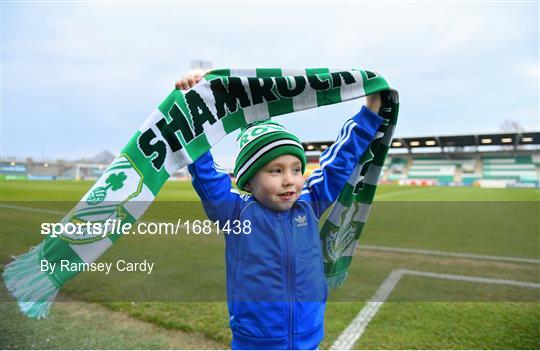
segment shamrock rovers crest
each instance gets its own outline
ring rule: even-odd
[[[122,154],[110,165],[99,179],[72,211],[64,218],[63,222],[80,223],[103,223],[109,220],[123,221],[132,219],[129,213],[124,207],[125,203],[136,196],[141,192],[143,184],[143,178],[140,172],[126,155]],[[84,233],[72,234],[65,234],[59,237],[74,244],[81,244],[99,240],[102,237],[86,231]]]
[[[339,223],[335,223],[335,229],[330,231],[325,241],[325,245],[323,245],[323,254],[327,262],[334,262],[342,256],[351,246],[354,243],[357,230],[361,223],[359,222],[353,221],[357,216],[359,209],[360,211],[359,205],[354,201],[350,208],[344,210],[340,217]]]
[[[92,190],[88,197],[86,201],[89,205],[95,205],[103,202],[107,195],[107,191],[110,189],[112,191],[116,191],[120,189],[124,186],[124,182],[127,178],[125,172],[120,171],[117,173],[113,173],[108,176],[106,180],[107,186],[105,187],[98,187]]]
[[[96,206],[104,203],[109,203],[124,202],[135,196],[140,192],[142,185],[142,178],[139,172],[125,155],[120,155],[107,169],[97,182],[93,186],[84,198],[85,202],[91,206]]]

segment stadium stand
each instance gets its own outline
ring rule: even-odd
[[[2,161],[0,164],[0,171],[3,179],[27,179],[27,168],[26,164],[14,161]]]
[[[524,132],[520,133],[500,133],[472,135],[394,138],[379,181],[403,184],[497,187],[540,187],[540,132]],[[92,159],[69,162],[60,160],[35,162],[30,158],[24,161],[13,159],[2,159],[0,163],[0,178],[5,180],[16,179],[40,179],[44,180],[67,179],[83,180],[97,179],[115,156],[107,152],[102,152]],[[320,155],[333,141],[303,143],[307,153],[306,177],[319,167],[318,161]],[[172,176],[171,180],[189,180],[189,173],[184,168]]]
[[[383,168],[381,182],[395,182],[403,184],[471,186],[502,187],[516,186],[533,187],[540,187],[540,132],[524,132],[520,133],[499,133],[475,135],[441,136],[426,137],[394,138]],[[304,143],[307,149],[321,152],[332,142],[326,141],[311,143]],[[314,169],[318,165],[314,162],[310,169]],[[325,147],[319,149],[320,144]]]
[[[70,161],[58,160],[35,161],[30,158],[24,161],[13,159],[9,159],[0,161],[0,179],[5,180],[27,179],[30,180],[58,180],[62,179],[69,180],[97,180],[103,173],[114,158],[110,159],[101,159],[102,163],[92,163],[93,159],[87,160]],[[181,169],[170,177],[171,180],[184,180],[189,179],[187,169]]]
[[[509,157],[487,156],[482,158],[483,166],[483,178],[488,179],[500,179],[517,181],[523,183],[538,183],[537,168],[532,159],[532,156],[526,156]]]
[[[408,160],[404,158],[398,157],[388,157],[384,162],[389,166],[386,170],[383,166],[383,178],[390,181],[396,181],[401,179],[405,179],[407,177],[406,173],[406,169],[408,164]]]

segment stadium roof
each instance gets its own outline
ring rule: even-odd
[[[414,148],[434,148],[457,147],[459,148],[469,146],[509,146],[540,145],[540,132],[504,132],[500,133],[476,134],[443,136],[434,136],[412,137],[403,138],[397,137],[393,138],[391,145],[391,149],[408,149],[409,151]],[[333,143],[333,141],[323,141],[321,142],[304,142],[303,145],[306,151],[323,151]]]

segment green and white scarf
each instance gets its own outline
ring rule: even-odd
[[[226,135],[250,123],[289,113],[356,99],[373,93],[390,91],[390,86],[384,78],[372,72],[360,70],[288,69],[214,70],[207,73],[202,81],[186,92],[175,90],[155,109],[111,164],[76,206],[63,218],[62,223],[91,223],[120,220],[124,223],[134,223],[141,217],[171,174],[193,162]],[[17,300],[20,308],[27,316],[35,318],[45,317],[60,287],[78,273],[60,269],[60,263],[51,275],[39,267],[42,259],[54,264],[66,259],[71,263],[92,263],[121,236],[112,232],[105,235],[83,234],[63,234],[55,237],[51,236],[6,266],[3,275],[6,287]],[[382,127],[342,192],[321,232],[325,256],[325,268],[332,286],[338,286],[343,281],[354,250],[351,240],[358,238],[365,222],[392,134],[397,115],[397,93],[393,93],[394,99],[390,108],[390,124]]]
[[[341,286],[347,277],[349,264],[350,265],[360,236],[367,219],[375,194],[378,182],[393,136],[397,121],[399,107],[398,94],[395,89],[382,92],[383,104],[379,113],[384,119],[374,138],[345,184],[338,197],[327,212],[328,216],[322,223],[320,234],[322,246],[325,273],[329,288],[335,288]]]

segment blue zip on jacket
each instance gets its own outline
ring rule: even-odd
[[[226,245],[227,297],[233,349],[316,349],[323,338],[324,330],[324,314],[328,291],[324,271],[318,224],[320,216],[336,199],[355,166],[373,138],[383,119],[363,106],[360,112],[344,124],[336,141],[320,156],[320,168],[308,178],[299,198],[289,211],[277,211],[267,208],[250,195],[242,195],[232,187],[228,173],[214,162],[209,151],[188,167],[194,187],[202,201],[206,213],[211,221],[219,221],[220,227],[229,226],[231,230],[239,223],[248,234],[224,234]]]

